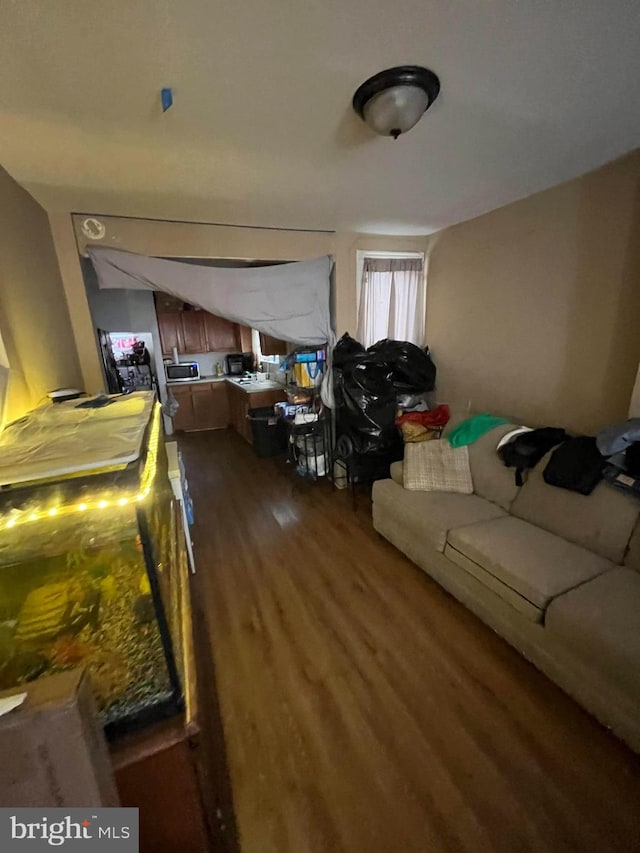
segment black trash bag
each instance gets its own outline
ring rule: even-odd
[[[351,362],[356,356],[365,354],[365,348],[347,333],[345,333],[336,344],[333,350],[333,367],[340,367]]]
[[[335,349],[341,347],[337,365],[334,352],[334,377],[338,435],[349,436],[357,453],[390,453],[397,458],[401,458],[402,440],[395,423],[398,396],[408,393],[417,393],[434,390],[436,369],[427,351],[407,342],[383,340],[364,351],[359,343],[345,334]]]
[[[398,439],[398,431],[395,425],[395,396],[393,389],[385,395],[376,396],[369,394],[363,389],[356,386],[349,386],[346,390],[347,412],[347,432],[353,439],[358,453],[366,453],[380,451],[394,446]]]
[[[382,339],[367,349],[367,359],[372,358],[378,363],[387,364],[390,370],[390,377],[396,388],[414,392],[431,391],[435,388],[436,368],[429,354],[428,348],[423,349],[409,342],[405,342],[388,339]]]
[[[374,375],[378,370],[370,365],[361,370],[359,363],[347,364],[341,369],[334,368],[334,373],[337,425],[337,434],[349,436],[357,453],[366,453],[378,451],[394,444],[396,440],[395,415],[395,389],[385,376]]]

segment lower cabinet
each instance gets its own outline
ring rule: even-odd
[[[229,407],[230,412],[229,419],[230,426],[237,431],[239,431],[238,427],[240,419],[238,408],[240,401],[239,393],[233,386],[229,385],[228,389]]]
[[[170,390],[178,404],[178,410],[172,419],[173,423],[173,427],[175,431],[186,431],[194,428],[194,414],[192,398],[192,394],[189,386],[179,386],[171,385]]]
[[[173,384],[169,388],[180,406],[173,420],[174,431],[191,431],[223,428],[231,426],[248,442],[252,444],[252,431],[248,413],[250,409],[272,406],[277,402],[286,400],[285,390],[271,390],[248,392],[239,387],[223,381],[210,383],[209,382]]]
[[[173,426],[175,431],[185,431],[215,429],[228,427],[230,418],[229,407],[229,401],[226,381],[215,383],[197,383],[185,384],[180,386],[172,385],[170,389],[179,404],[179,408],[173,419]]]
[[[215,429],[224,428],[229,425],[229,402],[226,382],[207,384],[193,384],[192,389],[192,403],[194,414],[194,429]]]
[[[269,390],[249,393],[238,387],[229,384],[230,424],[247,442],[253,443],[252,429],[248,414],[250,409],[272,406],[277,402],[286,401],[286,393],[282,390]]]
[[[252,441],[250,424],[248,420],[248,411],[250,407],[249,400],[249,395],[239,388],[230,384],[228,389],[230,405],[230,425],[244,438],[250,442]]]

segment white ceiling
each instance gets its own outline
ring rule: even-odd
[[[46,208],[239,224],[413,234],[427,233],[471,217],[590,170],[638,146],[640,142],[640,8],[635,0],[350,0],[134,0],[81,3],[76,0],[5,0],[0,8],[0,161]],[[441,96],[415,129],[395,142],[372,135],[350,109],[352,93],[364,79],[383,68],[404,63],[427,65],[441,77]],[[161,114],[159,90],[172,85],[175,102],[169,113]]]

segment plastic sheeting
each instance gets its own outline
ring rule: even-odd
[[[145,430],[151,416],[155,400],[155,392],[137,392],[123,397],[113,397],[111,403],[101,408],[77,408],[83,399],[53,404],[47,404],[30,412],[27,416],[8,425],[0,437],[0,485],[5,486],[19,482],[66,476],[79,472],[99,469],[115,465],[125,465],[139,457]]]
[[[8,390],[10,373],[10,366],[2,337],[0,334],[0,433],[4,426],[5,418],[5,411],[7,403]]]
[[[312,260],[272,266],[229,269],[170,261],[114,249],[90,246],[87,250],[96,270],[100,288],[160,290],[226,319],[246,325],[268,335],[294,343],[311,345],[334,344],[330,314],[330,275],[333,263],[329,255]]]

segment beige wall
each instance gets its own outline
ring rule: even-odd
[[[44,210],[0,166],[0,330],[10,366],[8,392],[4,414],[5,421],[14,419],[38,403],[48,391],[61,387],[77,386],[81,381],[78,359],[73,341],[71,325],[47,216]]]
[[[640,151],[587,175],[436,234],[429,239],[429,276],[427,294],[427,338],[438,366],[438,391],[441,399],[471,404],[473,409],[495,411],[540,424],[560,424],[586,433],[626,416],[640,356]]]
[[[331,253],[335,260],[335,317],[338,336],[347,331],[356,334],[356,254],[359,249],[374,249],[392,251],[424,251],[426,238],[373,236],[344,233],[298,231],[159,221],[97,216],[106,228],[106,235],[98,244],[156,256],[179,257],[235,258],[269,260],[304,260]],[[50,221],[74,327],[75,343],[80,354],[85,387],[96,391],[103,384],[77,251],[84,251],[87,241],[80,230],[83,217],[51,212]]]

